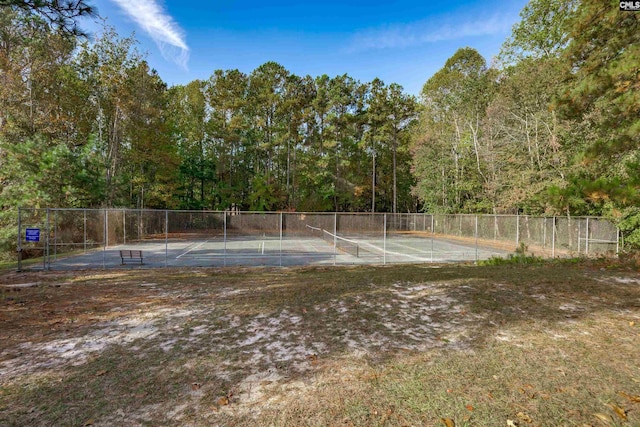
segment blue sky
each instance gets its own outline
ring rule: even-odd
[[[445,61],[459,48],[467,46],[475,48],[490,62],[516,21],[527,0],[506,0],[430,1],[426,0],[308,1],[200,0],[93,0],[100,15],[124,37],[134,32],[141,51],[146,52],[148,62],[169,85],[185,84],[195,79],[207,79],[215,69],[236,69],[248,73],[266,61],[276,61],[295,74],[317,76],[325,73],[331,76],[347,74],[363,82],[379,77],[387,83],[399,83],[410,93],[417,95],[427,79],[443,66]],[[83,26],[91,32],[97,31],[98,26],[88,23]]]

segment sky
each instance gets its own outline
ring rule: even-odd
[[[470,0],[466,1],[422,0],[327,0],[323,1],[187,0],[94,0],[89,3],[97,7],[99,15],[123,37],[134,34],[139,43],[138,48],[147,55],[147,61],[168,85],[186,84],[196,79],[207,79],[217,69],[238,69],[247,74],[268,60],[278,62],[292,73],[302,76],[337,75],[347,74],[363,83],[378,77],[388,84],[395,83],[402,85],[407,93],[418,95],[425,82],[460,48],[469,46],[479,51],[489,63],[500,52],[500,47],[517,21],[527,0]],[[101,23],[86,22],[81,25],[94,35],[99,33]]]

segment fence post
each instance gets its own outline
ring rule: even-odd
[[[87,247],[87,233],[86,228],[87,216],[86,209],[84,209],[83,212],[83,247],[84,253],[86,253]]]
[[[126,245],[126,209],[123,208],[122,210],[123,216],[123,244]]]
[[[430,262],[433,263],[434,261],[433,257],[434,247],[434,241],[433,234],[431,234],[431,245]]]
[[[555,258],[555,250],[556,230],[556,218],[554,215],[553,219],[552,228],[552,258]]]
[[[477,265],[478,259],[478,215],[475,215],[475,262]]]
[[[616,227],[616,256],[620,255],[619,254],[620,235],[620,231],[619,227]]]
[[[279,262],[279,266],[282,267],[283,255],[282,250],[283,230],[283,214],[284,213],[280,212],[280,220],[279,229],[280,227],[279,236],[279,245],[280,255]]]
[[[168,267],[168,234],[169,234],[168,230],[169,225],[168,218],[168,210],[165,210],[165,267]]]
[[[587,217],[586,220],[586,228],[585,233],[586,237],[585,244],[585,253],[587,257],[589,253],[589,217]]]
[[[107,210],[106,207],[103,211],[104,215],[103,222],[103,269],[107,268],[106,267],[106,250],[108,242],[107,234],[108,220]]]
[[[226,267],[226,259],[227,239],[227,213],[226,208],[223,213],[224,213],[223,222],[223,266]]]
[[[578,245],[577,252],[578,256],[580,254],[581,246],[581,238],[582,240],[581,233],[581,225],[582,223],[580,219],[577,220],[578,224],[577,241]]]
[[[518,248],[520,243],[520,238],[519,240],[520,232],[520,219],[519,212],[517,212],[516,217],[516,248]]]
[[[17,246],[17,252],[18,260],[17,271],[20,272],[22,271],[22,257],[21,236],[21,209],[22,208],[18,207],[18,225]]]
[[[57,210],[54,209],[54,262],[58,261],[57,260],[57,230],[58,226],[57,219]]]
[[[335,267],[336,263],[336,247],[337,243],[336,239],[337,233],[337,213],[338,212],[334,213],[334,225],[333,232],[334,236],[333,243],[334,248],[333,249],[333,264]]]
[[[50,233],[50,208],[46,208],[46,232],[45,247],[43,255],[43,268],[44,270],[48,270],[49,255]]]
[[[543,253],[545,253],[546,245],[546,229],[547,219],[545,216],[543,223]]]
[[[109,247],[108,231],[109,227],[108,226],[108,209],[105,208],[105,247]]]
[[[434,215],[432,212],[431,217],[431,230],[430,230],[433,235],[435,233],[434,224]]]
[[[383,223],[384,221],[383,228],[383,265],[386,265],[386,245],[387,225],[387,214],[385,213],[383,217]]]

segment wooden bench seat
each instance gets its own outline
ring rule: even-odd
[[[120,250],[120,256],[122,261],[122,265],[123,265],[128,262],[139,262],[142,266],[143,262],[143,254],[141,250]]]

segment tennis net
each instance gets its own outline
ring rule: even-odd
[[[320,236],[321,235],[323,230],[321,228],[312,226],[307,224],[306,227],[307,231],[312,235],[316,236]]]
[[[359,258],[359,244],[355,241],[344,238],[336,235],[325,230],[322,230],[323,234],[322,236],[325,241],[335,247],[336,249],[352,255]]]

